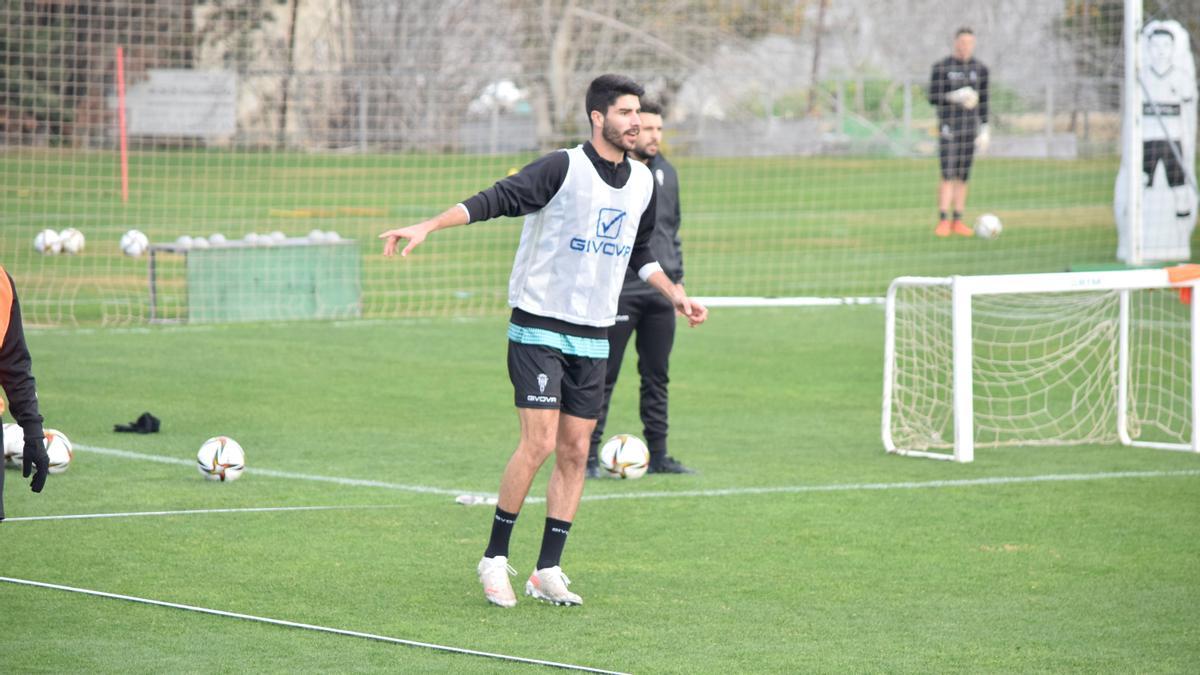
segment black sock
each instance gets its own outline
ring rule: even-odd
[[[956,210],[957,211],[953,211],[953,220],[956,221],[961,221],[962,217],[962,213],[961,212]]]
[[[508,546],[514,524],[518,514],[507,512],[498,507],[495,512],[490,539],[484,557],[508,556]]]
[[[939,211],[939,220],[943,220],[941,221],[947,220],[947,212],[943,210]]]
[[[540,551],[536,569],[540,570],[559,565],[563,549],[571,526],[570,522],[547,517]]]

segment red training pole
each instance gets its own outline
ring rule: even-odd
[[[121,183],[121,197],[123,203],[127,203],[129,194],[127,135],[125,87],[123,49],[119,44],[116,48],[116,64],[118,107],[119,136]]]

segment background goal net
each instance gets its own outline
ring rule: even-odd
[[[582,95],[589,80],[603,72],[629,73],[667,106],[665,152],[681,178],[685,265],[689,289],[699,296],[881,296],[895,276],[1059,271],[1071,265],[1113,262],[1117,244],[1111,199],[1118,166],[1122,3],[1015,0],[963,4],[950,13],[936,0],[873,2],[773,1],[585,4],[567,0],[303,0],[127,0],[35,2],[0,2],[0,258],[17,279],[31,325],[136,324],[150,319],[147,259],[123,256],[117,242],[132,227],[161,245],[219,234],[231,241],[277,232],[292,239],[320,229],[357,243],[362,317],[500,314],[520,222],[505,220],[447,231],[403,263],[379,256],[378,232],[436,214],[551,149],[578,144],[587,134]],[[990,68],[992,149],[975,163],[966,218],[996,212],[1006,227],[999,240],[936,239],[937,128],[926,94],[931,65],[949,54],[955,30],[964,23],[977,31],[977,56]],[[43,255],[32,246],[39,231],[83,231],[87,246],[78,254]],[[158,319],[183,319],[184,302],[157,307]],[[264,255],[256,265],[288,265],[279,256]],[[1176,12],[1175,19],[1196,23],[1198,13]]]
[[[1192,450],[1195,409],[1192,306],[1181,301],[1180,288],[1171,286],[1163,269],[1141,271],[941,278],[900,278],[889,291],[883,426],[885,447],[894,452],[971,462],[973,449],[1020,445],[1068,445],[1111,443]]]

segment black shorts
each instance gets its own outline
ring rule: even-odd
[[[1143,146],[1143,171],[1146,178],[1145,184],[1148,188],[1152,183],[1158,162],[1163,162],[1165,166],[1168,187],[1177,187],[1185,184],[1185,174],[1182,164],[1178,161],[1176,153],[1182,154],[1180,142],[1159,139],[1144,141]]]
[[[973,159],[975,144],[976,130],[973,125],[957,128],[949,124],[944,124],[940,127],[939,142],[939,156],[942,179],[968,181]]]
[[[559,409],[566,414],[585,419],[598,419],[602,410],[607,359],[569,355],[548,346],[521,344],[510,340],[508,347],[508,371],[514,388],[515,404],[518,408]]]

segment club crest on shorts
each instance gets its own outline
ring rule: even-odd
[[[546,386],[548,383],[548,376],[543,373],[539,373],[537,377],[537,381],[539,389],[539,392],[544,394]]]

